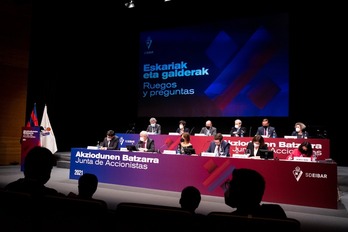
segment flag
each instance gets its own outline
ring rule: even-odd
[[[41,142],[41,146],[44,147],[48,148],[53,154],[58,150],[57,147],[56,140],[50,123],[47,112],[47,105],[45,105],[43,115],[40,126],[44,129],[41,132],[40,140]]]
[[[38,121],[38,119],[36,109],[36,103],[34,103],[34,107],[31,113],[30,118],[27,123],[26,126],[26,127],[30,127],[39,126]]]

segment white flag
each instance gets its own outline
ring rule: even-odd
[[[43,129],[41,132],[40,141],[41,139],[41,146],[44,147],[48,148],[54,154],[57,150],[57,146],[55,137],[49,120],[47,112],[47,105],[45,105],[43,115],[40,126],[44,128]]]

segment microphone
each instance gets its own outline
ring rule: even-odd
[[[210,140],[207,140],[203,145],[201,150],[203,151],[201,152],[205,152],[205,149],[204,148],[206,144],[210,142]]]
[[[196,127],[193,127],[190,132],[190,135],[192,135],[192,133],[195,128]]]
[[[161,147],[157,149],[157,153],[159,153],[160,155],[161,151],[160,152],[161,148],[162,148],[167,144],[165,143],[161,146],[159,146]]]
[[[244,137],[245,132],[244,129],[246,128],[241,128],[240,131],[240,137]]]
[[[251,137],[251,133],[252,127],[250,125],[249,133],[249,137]]]
[[[170,147],[173,143],[174,141],[172,139],[168,138],[166,138],[163,145],[158,149],[157,150],[158,153],[161,153],[161,149],[165,146],[167,146],[167,148],[172,149]]]

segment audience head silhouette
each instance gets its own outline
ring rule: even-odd
[[[195,213],[195,211],[198,207],[201,201],[201,194],[199,190],[196,187],[192,186],[188,186],[184,188],[181,193],[181,197],[179,201],[180,204],[182,209],[187,210],[193,213]]]
[[[51,173],[53,166],[57,163],[52,153],[49,149],[40,146],[36,146],[29,151],[24,159],[23,170],[24,174],[24,178],[21,178],[6,185],[5,189],[13,191],[30,193],[34,196],[52,195],[65,196],[65,195],[52,188],[46,187],[45,185],[51,177]]]
[[[53,167],[55,164],[55,160],[53,155],[51,151],[48,149],[44,147],[37,146],[33,148],[27,153],[27,154],[24,160],[24,167],[23,165],[25,179],[26,178],[27,179],[33,180],[43,185],[47,183],[51,176],[51,172]]]
[[[225,203],[231,207],[240,210],[252,210],[259,207],[265,190],[265,181],[262,175],[256,171],[251,169],[243,168],[238,169],[234,169],[232,175],[232,179],[229,183],[226,190],[225,195]]]
[[[91,173],[85,173],[79,178],[78,183],[78,189],[79,195],[81,198],[85,198],[88,199],[92,198],[97,189],[98,185],[98,179],[96,175]]]
[[[225,199],[225,203],[229,206],[233,208],[238,208],[231,214],[242,216],[255,217],[278,218],[288,218],[284,210],[280,205],[276,204],[261,204],[261,203],[265,189],[265,180],[263,176],[258,172],[254,170],[245,168],[241,168],[239,169],[234,169],[232,173],[232,180],[227,182],[227,188],[224,194]]]

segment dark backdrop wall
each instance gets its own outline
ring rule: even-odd
[[[334,51],[339,47],[340,27],[342,15],[338,12],[332,16],[324,16],[321,10],[330,11],[326,6],[295,6],[288,3],[247,2],[230,4],[223,6],[212,3],[197,3],[193,1],[172,1],[171,5],[161,6],[153,4],[132,9],[127,9],[121,4],[117,5],[109,3],[85,3],[81,5],[76,3],[62,4],[54,1],[33,9],[33,15],[27,103],[27,118],[35,101],[40,121],[45,103],[48,107],[48,113],[58,145],[58,151],[69,151],[73,147],[83,147],[94,145],[104,137],[107,130],[112,129],[124,133],[134,127],[136,133],[146,128],[150,117],[156,117],[156,112],[143,119],[137,116],[138,42],[139,31],[149,29],[171,27],[224,18],[238,17],[243,15],[264,14],[275,12],[289,12],[290,19],[290,116],[283,118],[270,117],[271,124],[276,127],[279,136],[289,135],[293,131],[295,122],[300,121],[306,124],[311,134],[330,138],[332,158],[342,165],[347,165],[347,159],[340,153],[338,148],[341,129],[337,127],[341,115],[333,115],[332,107],[338,93],[334,91],[340,88],[338,71]],[[196,134],[208,118],[157,118],[165,133],[176,130],[180,119],[186,120],[188,127],[194,128]],[[236,118],[210,118],[221,133],[228,133],[233,125]],[[254,134],[257,127],[261,125],[262,117],[240,118],[246,127]]]

